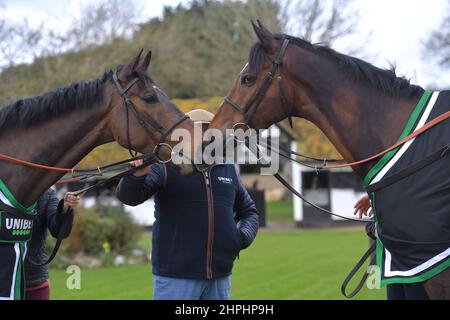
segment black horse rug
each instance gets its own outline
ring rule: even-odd
[[[371,199],[376,222],[378,238],[376,256],[381,278],[381,286],[392,283],[414,283],[424,281],[447,269],[450,264],[450,121],[446,120],[383,156],[366,176],[364,182]],[[400,138],[402,139],[420,128],[429,121],[450,110],[450,91],[434,92],[426,91],[413,112]]]

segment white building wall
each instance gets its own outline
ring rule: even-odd
[[[155,220],[154,213],[155,207],[154,203],[153,198],[140,205],[134,207],[132,206],[124,205],[124,210],[131,214],[131,215],[139,225],[146,226],[152,226]],[[121,204],[117,198],[113,197],[103,197],[100,201],[109,205],[116,206]],[[95,197],[87,197],[83,199],[82,205],[87,208],[92,207],[96,205],[96,201]]]
[[[368,194],[364,191],[358,192],[352,189],[344,189],[334,188],[330,190],[330,207],[332,212],[350,218],[357,218],[353,215],[355,203],[363,196]],[[301,185],[294,187],[301,192],[302,179],[301,181],[302,172],[309,171],[314,171],[309,168],[305,168],[293,163],[292,165],[293,177],[293,183],[298,183]],[[303,221],[303,202],[298,197],[294,196],[293,198],[294,204],[294,218],[295,222],[299,222]],[[309,193],[310,191],[306,190],[305,193],[306,198],[315,204],[320,205],[317,201],[314,201],[314,197]],[[347,168],[334,170],[334,172],[352,172]],[[332,216],[332,221],[339,221],[344,220],[343,218]],[[295,180],[299,177],[298,181]]]
[[[155,220],[154,213],[155,208],[154,210],[155,205],[153,199],[153,198],[149,200],[138,206],[133,207],[131,206],[124,205],[124,209],[132,215],[138,224],[145,226],[152,226]]]
[[[298,163],[291,161],[292,181],[292,186],[297,190],[301,192],[302,180],[302,167]],[[293,205],[294,221],[299,222],[303,221],[303,205],[301,199],[293,194]],[[297,143],[293,140],[290,147],[292,151],[297,151]],[[295,154],[291,156],[295,159]]]
[[[343,216],[349,218],[358,218],[353,215],[355,203],[363,196],[367,194],[364,192],[356,192],[352,189],[331,189],[330,192],[331,211],[335,213]],[[332,216],[332,219],[337,221],[344,220],[343,218]]]

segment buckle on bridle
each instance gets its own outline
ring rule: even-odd
[[[173,153],[173,149],[169,144],[165,143],[160,143],[156,145],[153,151],[153,152],[159,163],[164,164],[169,163],[171,160],[172,162]],[[169,149],[169,153],[170,155],[169,159],[165,160],[161,159],[159,156],[159,152],[161,148],[161,147],[165,147]]]

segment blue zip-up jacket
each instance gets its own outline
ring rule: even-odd
[[[147,176],[139,177],[129,176],[120,180],[117,190],[117,196],[123,203],[133,206],[139,205],[155,195],[155,216],[156,220],[153,226],[152,253],[153,274],[162,276],[198,279],[208,279],[224,277],[231,274],[233,263],[240,250],[248,247],[255,238],[258,228],[258,214],[254,202],[250,197],[236,172],[234,165],[220,165],[214,166],[204,173],[199,173],[190,177],[183,176],[171,165],[154,164]]]

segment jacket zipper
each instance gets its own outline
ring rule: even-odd
[[[208,235],[207,248],[206,267],[206,271],[207,279],[212,279],[212,256],[213,252],[214,230],[214,211],[212,191],[211,184],[211,168],[203,174],[204,175],[207,194],[208,208]]]

